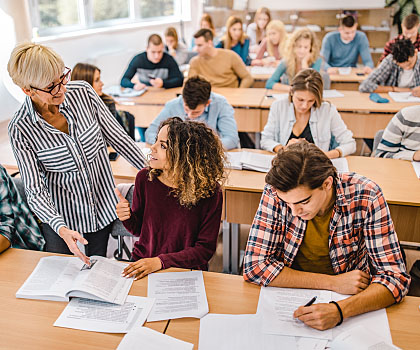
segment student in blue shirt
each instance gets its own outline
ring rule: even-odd
[[[147,144],[155,144],[159,126],[162,122],[171,117],[177,116],[184,120],[189,119],[204,123],[217,132],[225,149],[227,150],[239,147],[239,139],[236,122],[234,118],[234,110],[224,97],[221,95],[211,92],[211,84],[206,80],[198,76],[192,76],[185,84],[182,95],[168,102],[160,113],[151,124],[148,128],[145,134]]]
[[[319,72],[321,68],[322,60],[319,56],[319,43],[314,32],[307,28],[303,28],[294,32],[288,41],[285,54],[283,58],[273,74],[267,81],[266,88],[287,92],[291,90],[290,83],[296,74],[305,69],[312,68]]]
[[[338,67],[356,67],[358,56],[360,55],[365,66],[363,72],[368,75],[374,67],[371,55],[369,49],[369,42],[365,33],[357,30],[358,23],[354,17],[350,15],[343,18],[340,22],[338,31],[331,32],[325,35],[322,45],[321,54],[325,61],[325,67],[329,74],[338,74]]]
[[[241,58],[246,65],[250,65],[251,61],[249,56],[249,52],[250,40],[246,35],[243,30],[243,24],[242,20],[238,17],[234,16],[230,16],[226,23],[226,34],[222,38],[220,42],[216,46],[216,48],[221,48],[230,49],[237,53]]]

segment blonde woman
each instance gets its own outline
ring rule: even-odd
[[[216,134],[204,124],[194,121],[183,121],[177,117],[166,119],[161,125],[149,159],[149,167],[140,171],[136,178],[132,205],[115,189],[120,201],[116,207],[117,215],[128,231],[139,238],[135,244],[132,254],[133,262],[124,271],[124,275],[138,279],[158,270],[173,267],[207,270],[209,261],[215,251],[219,231],[223,200],[220,186],[225,177],[224,166],[225,157],[222,145]]]
[[[204,12],[200,20],[200,29],[208,29],[212,31],[213,35],[213,41],[214,45],[216,45],[218,41],[216,37],[216,31],[213,22],[212,18],[209,14],[205,13]],[[191,52],[192,51],[196,51],[195,46],[195,39],[193,35],[191,42],[190,47]]]
[[[287,34],[283,22],[279,20],[272,20],[267,26],[267,35],[262,41],[257,52],[256,58],[252,61],[252,65],[265,66],[277,66],[282,56],[287,36]],[[263,56],[267,53],[266,57]]]
[[[182,65],[187,63],[188,51],[186,45],[181,41],[179,41],[177,32],[174,27],[168,27],[165,31],[165,51],[169,53],[175,60],[178,65]]]
[[[290,90],[289,82],[292,81],[296,74],[303,69],[312,68],[319,72],[323,61],[319,55],[320,49],[319,42],[314,32],[307,28],[303,28],[294,32],[288,41],[284,57],[277,68],[266,84],[266,88],[287,92],[291,91]]]
[[[222,38],[220,42],[216,46],[216,48],[223,48],[232,50],[238,54],[246,65],[250,65],[251,61],[249,57],[249,49],[250,41],[246,34],[244,33],[243,28],[243,24],[242,20],[238,17],[234,16],[230,16],[227,21],[226,26],[226,34]]]
[[[266,35],[266,29],[268,24],[271,20],[271,14],[269,9],[265,7],[260,7],[256,12],[254,18],[254,22],[248,25],[247,30],[247,34],[250,39],[250,52],[256,52],[258,49],[258,47]]]

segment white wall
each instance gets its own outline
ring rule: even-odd
[[[321,10],[323,9],[328,10],[343,9],[347,10],[358,9],[366,9],[383,8],[385,4],[385,0],[314,0],[296,0],[292,1],[278,0],[249,0],[249,10],[255,10],[262,6],[268,7],[271,10]]]

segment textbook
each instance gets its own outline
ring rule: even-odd
[[[77,297],[107,302],[116,304],[123,305],[133,282],[133,278],[127,279],[120,274],[127,265],[99,256],[91,256],[91,267],[86,266],[78,257],[49,256],[41,258],[34,270],[21,287],[16,293],[16,298],[38,299],[42,300],[63,301],[69,301],[70,297]]]

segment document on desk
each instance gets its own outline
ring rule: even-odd
[[[225,153],[227,160],[226,158],[227,161],[225,165],[226,168],[237,170],[242,170],[242,161],[241,163],[242,152],[227,152]]]
[[[194,345],[190,343],[182,341],[167,335],[161,333],[146,327],[136,327],[136,328],[127,333],[122,340],[116,350],[136,350],[140,349],[155,350],[193,350]]]
[[[143,325],[152,308],[154,302],[154,298],[148,298],[129,295],[125,303],[121,305],[81,298],[72,298],[53,326],[98,332],[115,333],[126,333],[134,327]]]
[[[349,172],[349,168],[347,159],[343,157],[339,158],[331,159],[332,162],[338,172]]]
[[[335,89],[330,89],[332,90],[323,90],[323,98],[333,98],[344,97],[344,94],[343,94]]]
[[[255,153],[257,152],[242,151],[241,161],[243,170],[245,169],[263,172],[268,172],[271,167],[271,163],[275,155],[267,154]]]
[[[202,271],[190,271],[186,272],[153,273],[148,276],[148,296],[156,299],[155,303],[150,314],[147,319],[149,322],[187,317],[201,318],[209,312],[204,283],[203,275]]]
[[[418,178],[420,179],[420,162],[416,161],[412,161],[412,164],[415,172]]]
[[[333,336],[331,330],[320,331],[307,326],[302,322],[293,318],[294,311],[299,307],[306,304],[316,295],[317,298],[315,303],[328,303],[331,299],[331,292],[323,290],[295,289],[287,288],[265,287],[261,287],[258,308],[258,313],[262,316],[263,324],[263,332],[267,334],[277,334],[289,336],[306,337],[331,340]]]
[[[277,67],[259,66],[252,66],[250,69],[250,74],[253,75],[271,75],[275,72],[276,68]]]
[[[388,92],[389,96],[396,102],[420,102],[420,97],[417,97],[413,96],[411,92]]]

